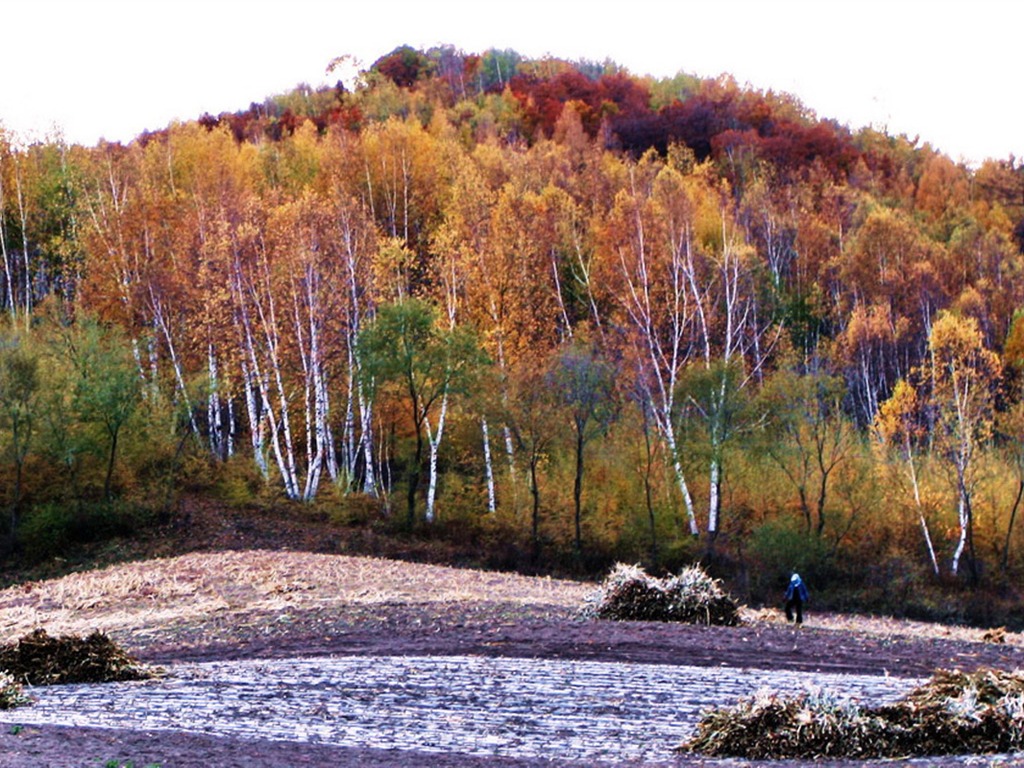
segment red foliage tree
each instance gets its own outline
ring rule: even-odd
[[[411,87],[424,76],[426,75],[429,69],[429,61],[421,52],[407,45],[402,45],[379,59],[372,65],[371,69],[379,72],[400,87]]]

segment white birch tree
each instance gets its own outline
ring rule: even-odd
[[[680,376],[691,354],[689,340],[694,311],[686,273],[686,256],[691,245],[690,222],[693,206],[686,194],[656,202],[652,197],[654,179],[661,168],[647,157],[638,166],[629,168],[628,187],[619,192],[606,229],[609,280],[618,285],[615,295],[623,311],[633,344],[640,390],[651,405],[650,412],[658,433],[665,442],[669,460],[684,507],[686,524],[691,535],[698,536],[700,531],[674,427],[679,415],[677,393]]]
[[[417,501],[424,461],[424,453],[430,442],[439,440],[446,414],[446,397],[467,391],[481,357],[475,336],[461,328],[446,328],[447,320],[439,322],[435,308],[421,300],[409,299],[403,302],[380,307],[373,323],[364,329],[359,340],[365,379],[379,387],[388,387],[406,402],[414,432],[414,453],[407,466],[407,522],[410,527],[415,523]],[[432,522],[433,509],[427,508],[427,522]]]
[[[949,468],[956,499],[959,534],[951,563],[951,574],[958,575],[962,559],[966,553],[971,577],[975,582],[978,578],[973,536],[975,489],[978,481],[976,455],[980,447],[990,440],[994,424],[995,388],[1001,374],[1001,366],[995,353],[985,348],[982,335],[976,320],[944,312],[935,320],[929,337],[931,398],[935,419],[933,439],[935,448]]]

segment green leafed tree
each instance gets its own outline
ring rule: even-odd
[[[8,523],[8,548],[14,550],[23,492],[24,467],[36,431],[40,393],[39,365],[38,356],[18,337],[0,337],[0,453],[14,465],[14,481],[7,500],[9,508]]]
[[[120,441],[126,426],[139,407],[142,395],[142,381],[127,341],[118,329],[105,326],[91,319],[79,320],[64,336],[65,353],[71,364],[72,374],[70,384],[73,412],[82,423],[93,426],[101,434],[106,466],[103,487],[104,499],[112,499],[112,483]]]
[[[540,526],[542,511],[540,478],[542,467],[549,457],[551,448],[561,428],[558,419],[558,405],[556,395],[548,384],[546,363],[526,354],[509,371],[506,384],[496,399],[500,402],[499,417],[506,424],[517,455],[521,457],[526,466],[531,500],[531,542],[534,561],[539,559],[541,548]]]
[[[956,491],[959,534],[950,569],[956,576],[965,553],[972,581],[978,577],[973,533],[975,492],[978,480],[978,454],[980,449],[990,441],[994,429],[996,387],[1002,374],[999,358],[984,346],[982,334],[976,319],[943,312],[933,324],[928,340],[929,358],[926,368],[927,379],[931,386],[931,403],[935,420],[933,440],[935,448],[951,471],[952,483]]]
[[[574,550],[577,555],[582,554],[582,498],[586,448],[589,443],[607,432],[617,413],[617,402],[615,388],[615,370],[592,346],[579,343],[564,348],[554,361],[549,379],[563,408],[571,429],[575,470],[573,491],[574,509]]]
[[[819,372],[814,372],[801,375],[790,371],[779,371],[765,386],[761,398],[767,421],[764,437],[766,453],[782,472],[796,492],[806,532],[821,538],[829,521],[830,495],[838,468],[853,457],[859,445],[860,438],[852,422],[843,412],[841,407],[846,390],[842,379]]]
[[[433,306],[419,299],[409,299],[381,307],[374,321],[360,334],[359,343],[363,376],[368,386],[376,390],[385,389],[405,400],[415,435],[414,455],[408,464],[407,516],[410,527],[415,521],[416,505],[427,447],[440,441],[450,397],[465,393],[471,388],[476,372],[484,359],[475,335],[470,330],[460,327],[445,327],[439,324],[438,314]],[[426,520],[432,523],[435,513],[432,503],[427,503]],[[432,470],[431,482],[436,481]]]
[[[686,441],[695,455],[706,460],[709,470],[709,512],[708,539],[709,547],[713,545],[718,532],[727,447],[739,436],[748,434],[760,425],[759,411],[750,407],[750,399],[745,387],[747,377],[741,361],[713,359],[706,364],[693,365],[687,369],[681,379],[678,391],[678,400],[683,404],[678,429],[681,441]]]

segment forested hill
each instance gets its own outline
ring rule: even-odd
[[[185,489],[241,504],[305,502],[345,523],[392,526],[470,541],[490,561],[599,568],[615,559],[673,565],[699,556],[762,595],[789,569],[884,600],[943,580],[992,585],[1024,571],[1024,554],[1015,522],[1024,484],[1024,412],[1020,390],[1024,327],[1016,319],[1024,297],[1024,166],[1011,157],[970,169],[917,141],[816,116],[791,96],[743,88],[731,79],[637,77],[612,63],[527,60],[512,51],[402,48],[385,55],[346,86],[297,89],[241,111],[202,116],[120,145],[68,146],[56,140],[27,146],[0,134],[0,309],[6,319],[0,349],[0,482],[3,552],[40,558],[87,540],[146,525]]]

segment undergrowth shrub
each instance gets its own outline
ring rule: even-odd
[[[774,520],[766,523],[752,531],[748,548],[751,597],[760,602],[777,602],[793,572],[799,572],[805,581],[816,588],[816,595],[823,586],[832,583],[832,573],[829,562],[829,545],[819,537],[804,530],[801,524],[788,520]]]
[[[264,482],[255,463],[251,458],[238,455],[231,458],[220,467],[213,488],[215,497],[232,507],[244,507],[251,504],[257,499]]]
[[[336,491],[325,505],[318,500],[317,504],[327,509],[329,518],[332,524],[343,526],[369,526],[380,523],[385,520],[386,516],[384,505],[381,499],[364,493],[354,493],[342,494]]]
[[[128,500],[68,502],[54,502],[38,505],[30,510],[23,518],[19,530],[19,540],[26,558],[31,561],[38,561],[67,553],[74,545],[106,540],[117,537],[130,536],[154,524],[157,514],[155,510]]]
[[[20,543],[26,557],[31,561],[37,561],[65,553],[70,545],[74,511],[70,505],[63,503],[50,503],[35,506],[22,518],[18,534]]]
[[[164,459],[158,468],[163,479],[171,478],[177,484],[179,488],[192,493],[211,490],[217,486],[222,467],[221,463],[212,458],[207,451],[193,449],[183,450],[180,455],[174,454]]]

